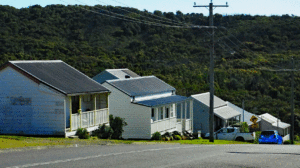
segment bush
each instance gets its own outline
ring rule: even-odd
[[[295,135],[294,140],[296,141],[300,141],[300,137],[297,135]]]
[[[162,135],[165,137],[171,137],[172,136],[171,133],[167,132]]]
[[[248,122],[242,122],[240,129],[240,132],[245,133],[249,133],[249,127],[247,123]]]
[[[177,135],[181,136],[181,134],[177,131],[173,131],[172,133],[173,135]]]
[[[121,139],[122,137],[122,133],[124,132],[123,127],[127,125],[127,124],[123,118],[117,117],[114,118],[113,115],[109,115],[109,122],[111,129],[112,127],[113,133],[111,137],[113,139]]]
[[[174,135],[174,140],[181,140],[182,139],[180,135]]]
[[[86,128],[78,128],[75,135],[76,135],[81,139],[89,139],[90,137],[90,136]]]
[[[256,131],[255,134],[255,138],[254,143],[257,144],[259,143],[258,140],[261,134],[261,131]]]
[[[114,131],[113,130],[111,127],[107,126],[106,126],[104,123],[101,127],[100,124],[97,130],[93,131],[92,135],[95,136],[96,136],[100,139],[111,139],[112,136]]]
[[[160,132],[155,132],[152,136],[152,138],[150,139],[155,140],[162,140],[162,136],[161,136]]]
[[[284,144],[291,144],[291,141],[289,140],[287,140],[282,143]]]

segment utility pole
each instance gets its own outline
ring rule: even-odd
[[[245,122],[244,119],[244,108],[245,110],[244,105],[244,98],[242,102],[243,114],[243,122]]]
[[[209,140],[210,142],[214,142],[214,130],[213,126],[214,122],[214,111],[213,113],[214,105],[214,40],[213,15],[213,8],[220,7],[229,7],[227,2],[226,5],[213,5],[213,4],[212,0],[211,1],[211,3],[207,6],[208,5],[203,5],[197,6],[195,2],[193,7],[209,7],[209,25],[211,28],[211,34],[210,53],[210,100],[209,119],[209,129],[210,135]]]
[[[291,123],[290,136],[291,144],[294,144],[294,69],[295,71],[294,67],[295,69],[294,64],[294,60],[292,57],[292,68],[293,72],[292,70],[291,74],[292,79],[291,84]]]
[[[294,73],[295,71],[299,71],[300,70],[296,70],[295,67],[294,63],[294,59],[292,57],[292,69],[288,69],[274,70],[268,70],[266,71],[281,72],[291,72],[291,120],[290,124],[291,122],[290,135],[290,139],[292,145],[294,142]],[[260,69],[263,70],[267,70],[265,69]],[[279,113],[278,114],[279,116]]]

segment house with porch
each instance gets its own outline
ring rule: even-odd
[[[259,126],[259,130],[262,131],[273,130],[277,130],[279,134],[280,135],[281,135],[284,141],[290,139],[290,127],[291,125],[287,123],[283,122],[279,119],[273,116],[268,113],[264,113],[266,114],[259,115],[258,118],[261,120],[258,122]]]
[[[193,100],[193,127],[195,132],[200,130],[202,134],[209,133],[209,121],[210,93],[208,92],[204,93],[195,95],[190,95]],[[238,122],[240,122],[241,116],[240,118],[241,114],[233,108],[229,107],[225,101],[216,96],[214,96],[214,131],[216,131],[220,129],[221,128],[230,126]]]
[[[0,67],[0,130],[0,134],[35,135],[64,136],[70,136],[75,134],[77,128],[85,128],[89,131],[96,130],[99,124],[106,124],[109,122],[108,111],[108,103],[109,90],[74,68],[60,60],[43,60],[41,61],[10,61]]]
[[[158,78],[154,76],[135,77],[128,77],[122,76],[118,79],[112,79],[106,78],[106,81],[102,85],[109,89],[111,93],[109,97],[109,104],[110,114],[124,118],[128,125],[124,127],[124,132],[122,135],[124,139],[150,139],[153,133],[158,132],[162,134],[166,132],[178,131],[180,132],[187,131],[192,132],[192,116],[193,114],[192,109],[187,110],[188,106],[186,105],[189,103],[191,108],[193,103],[191,99],[183,96],[176,95],[176,89]],[[97,75],[92,79],[102,79],[101,75]],[[180,115],[177,114],[177,108],[179,107]],[[114,71],[120,71],[119,69]]]

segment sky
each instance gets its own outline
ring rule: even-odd
[[[152,13],[155,10],[159,10],[163,12],[175,12],[179,10],[184,13],[202,13],[207,16],[209,13],[208,9],[204,8],[193,8],[194,2],[198,5],[208,5],[210,2],[210,0],[138,0],[75,0],[0,0],[0,5],[7,5],[12,6],[16,8],[26,8],[30,6],[38,4],[44,7],[44,6],[54,4],[72,5],[76,4],[87,5],[92,6],[97,4],[104,5],[120,6],[138,8],[136,9],[143,10],[145,9]],[[226,0],[213,0],[213,5],[225,5],[227,1],[229,6],[228,8],[223,7],[215,8],[213,13],[218,13],[224,15],[246,14],[255,15],[264,15],[268,16],[275,15],[279,15],[279,16],[287,14],[291,15],[300,16],[300,0]]]

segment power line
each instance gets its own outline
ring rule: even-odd
[[[78,7],[83,9],[84,10],[94,13],[110,17],[122,20],[136,23],[149,25],[154,26],[161,27],[178,28],[185,29],[200,28],[198,29],[205,28],[212,28],[214,29],[218,27],[204,26],[199,26],[195,25],[187,26],[175,26],[169,25],[158,23],[146,21],[141,21],[134,18],[133,18],[119,14],[117,14],[113,12],[108,12],[113,14],[120,15],[123,17],[127,17],[125,18],[121,18],[116,16],[110,15],[103,13],[102,13],[92,10],[84,8],[79,5]],[[59,0],[65,3],[68,3],[63,0]],[[102,9],[100,9],[106,11],[108,10]],[[130,19],[134,19],[132,20],[128,20]],[[129,19],[125,19],[128,18],[130,18]]]
[[[179,21],[173,20],[163,17],[156,15],[150,12],[147,13],[155,17],[167,20],[169,20],[168,24],[169,23],[175,24],[173,23],[176,22],[182,25],[186,25],[187,24]],[[127,6],[129,5],[123,3],[116,0],[112,0],[123,5],[130,8],[130,6]],[[100,0],[95,0],[98,1]],[[144,17],[146,17],[145,15]]]

